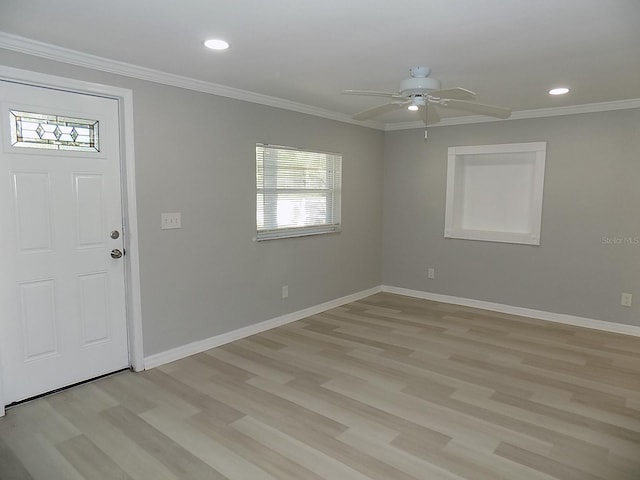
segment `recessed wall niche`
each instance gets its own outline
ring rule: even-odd
[[[449,147],[448,160],[445,223],[445,237],[473,240],[540,245],[540,238],[546,147],[546,142]]]

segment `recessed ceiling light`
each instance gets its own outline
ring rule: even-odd
[[[565,87],[560,87],[549,90],[548,94],[549,93],[551,95],[563,95],[568,93],[569,91],[569,89]]]
[[[219,39],[209,39],[204,42],[205,47],[215,50],[225,50],[229,48],[229,43],[223,40]]]
[[[406,108],[411,111],[415,111],[419,110],[419,107],[416,105],[410,105]]]

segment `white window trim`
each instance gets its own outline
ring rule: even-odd
[[[337,233],[341,231],[341,186],[342,164],[342,155],[338,153],[302,148],[261,143],[257,143],[255,147],[278,149],[303,152],[325,154],[337,157],[339,165],[338,179],[332,178],[333,188],[317,190],[319,192],[333,195],[333,201],[329,205],[333,210],[330,216],[334,222],[318,225],[312,225],[299,227],[281,228],[266,228],[261,230],[257,230],[255,241],[264,241],[285,238],[291,238],[332,233]],[[312,192],[314,189],[300,189],[300,192]],[[295,192],[295,189],[290,189],[291,192]],[[269,208],[265,203],[264,208]],[[275,204],[270,207],[275,209]],[[256,190],[259,192],[260,188]]]

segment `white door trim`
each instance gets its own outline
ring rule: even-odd
[[[0,65],[0,79],[32,85],[59,89],[79,93],[96,95],[116,99],[119,105],[122,176],[123,211],[125,235],[125,277],[127,320],[129,343],[129,361],[135,371],[144,370],[144,361],[142,335],[142,321],[137,218],[135,179],[135,167],[133,125],[133,94],[131,90],[29,71]],[[2,382],[2,354],[0,350],[0,416],[4,415],[4,398]]]

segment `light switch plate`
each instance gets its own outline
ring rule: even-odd
[[[177,229],[181,228],[181,213],[161,213],[161,229]]]

